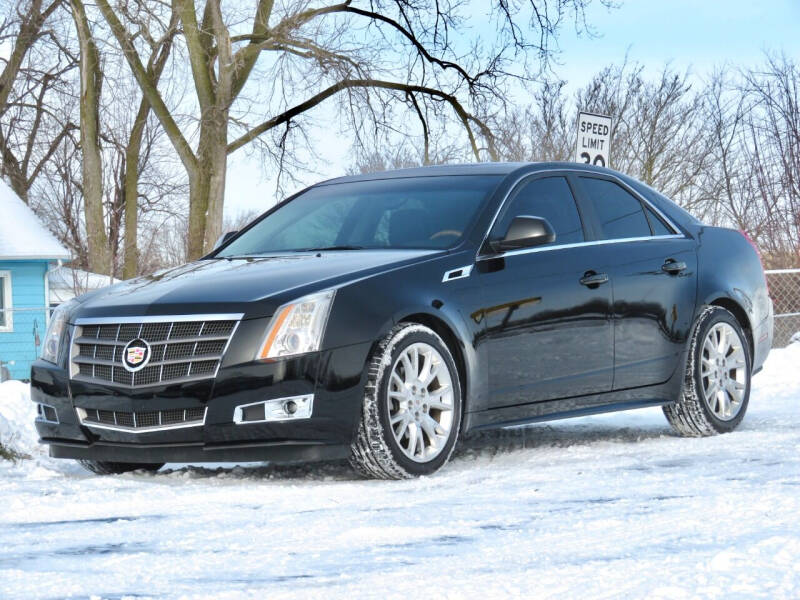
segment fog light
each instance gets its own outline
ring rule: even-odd
[[[37,415],[36,420],[43,422],[57,424],[59,423],[57,415],[55,408],[49,405],[41,404],[37,404]]]
[[[313,395],[305,395],[264,401],[238,406],[234,409],[233,422],[239,424],[284,421],[310,418],[313,410]]]

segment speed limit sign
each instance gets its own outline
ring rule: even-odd
[[[610,167],[610,151],[612,120],[610,116],[596,114],[584,112],[580,112],[578,117],[575,162]]]

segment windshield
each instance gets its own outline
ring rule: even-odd
[[[461,241],[486,199],[503,177],[465,175],[389,179],[324,185],[312,188],[274,211],[218,253],[216,257],[249,256],[272,253],[335,249],[444,249],[452,247]]]

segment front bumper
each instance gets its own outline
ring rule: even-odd
[[[42,442],[49,445],[52,457],[135,463],[262,461],[288,462],[336,459],[345,457],[354,438],[362,404],[365,379],[364,368],[371,344],[365,343],[272,362],[252,362],[223,365],[213,379],[133,390],[71,380],[64,368],[40,360],[33,363],[31,375],[32,401],[55,409],[57,422],[37,420],[36,427]],[[78,409],[132,413],[202,408],[206,418],[201,425],[129,431],[124,428],[110,429],[81,422]],[[236,424],[233,419],[236,407],[256,402],[302,395],[314,395],[312,417],[302,419]]]

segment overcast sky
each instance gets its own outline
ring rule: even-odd
[[[630,61],[642,63],[648,70],[658,70],[668,63],[678,70],[690,69],[694,77],[702,78],[716,66],[749,66],[760,61],[764,52],[781,50],[794,57],[800,57],[800,2],[796,0],[666,0],[624,0],[620,8],[609,10],[595,2],[588,12],[588,18],[598,37],[577,36],[570,26],[562,30],[559,42],[561,51],[555,70],[559,77],[569,82],[569,89],[578,89],[601,68],[613,62],[621,62],[627,53]],[[257,158],[248,159],[243,154],[231,156],[227,181],[226,214],[232,215],[249,210],[265,210],[275,201],[275,183],[264,179]],[[302,183],[310,184],[321,179],[342,174],[351,162],[349,142],[341,143],[333,126],[319,131],[318,147],[325,160],[315,166],[317,173],[301,177]]]

